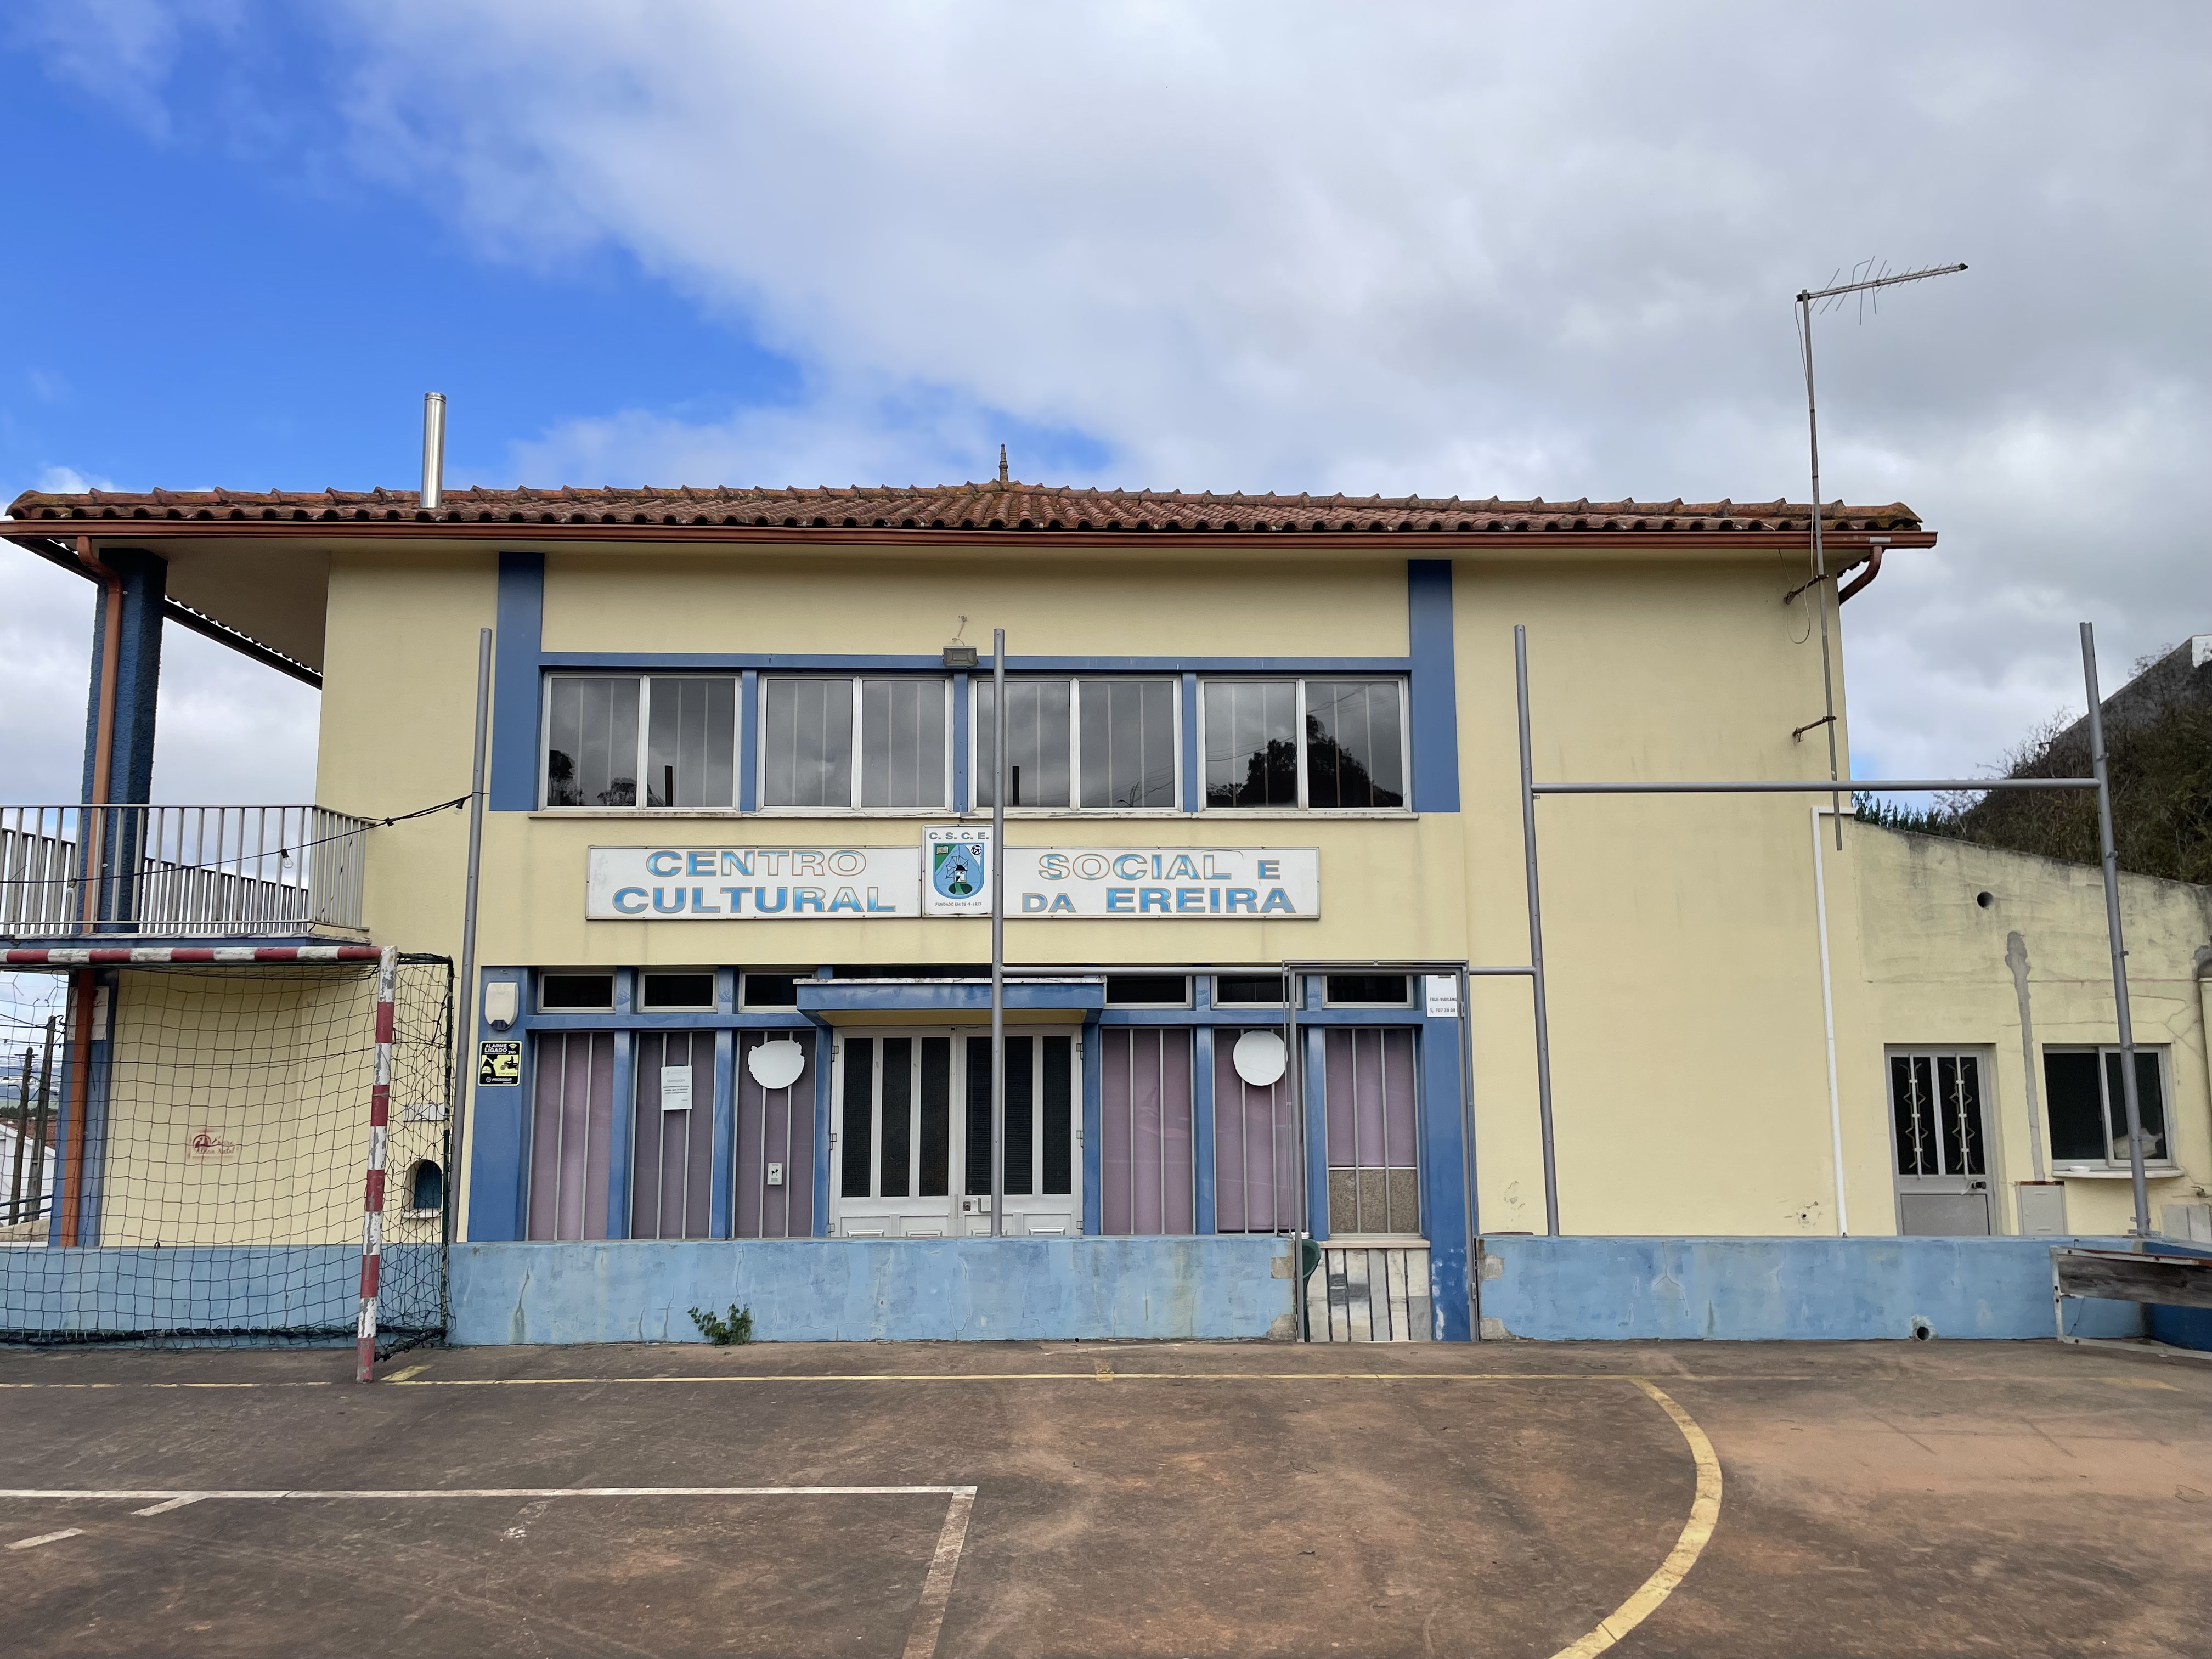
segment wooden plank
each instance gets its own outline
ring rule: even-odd
[[[2201,1258],[2054,1249],[2051,1257],[2059,1295],[2098,1297],[2166,1306],[2212,1308],[2212,1258]]]
[[[1346,1252],[1339,1249],[1328,1253],[1327,1270],[1329,1279],[1329,1327],[1332,1341],[1348,1341],[1352,1340],[1349,1318],[1348,1270],[1346,1265]]]
[[[1345,1251],[1346,1264],[1347,1308],[1349,1318],[1348,1340],[1371,1342],[1374,1339],[1370,1272],[1370,1252],[1362,1248]]]

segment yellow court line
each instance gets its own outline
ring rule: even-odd
[[[1668,1557],[1642,1585],[1588,1633],[1553,1656],[1553,1659],[1589,1659],[1613,1646],[1655,1612],[1682,1582],[1712,1536],[1720,1512],[1723,1486],[1722,1469],[1709,1438],[1693,1419],[1664,1392],[1641,1376],[1627,1379],[1668,1413],[1689,1446],[1696,1466],[1696,1488],[1690,1515]]]

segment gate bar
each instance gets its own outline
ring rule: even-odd
[[[2080,623],[2093,769],[2092,777],[1949,780],[1859,780],[1613,781],[1536,783],[1532,780],[1529,760],[1530,699],[1527,667],[1525,625],[1515,625],[1517,709],[1522,749],[1522,800],[1537,1029],[1537,1048],[1548,1236],[1559,1235],[1556,1190],[1553,1182],[1554,1148],[1548,1084],[1549,1060],[1544,964],[1540,945],[1540,914],[1534,800],[1538,795],[1720,794],[1876,793],[1934,793],[2088,789],[2096,792],[2108,933],[2123,1066],[2136,1237],[2148,1237],[2150,1226],[2115,846],[2092,623]]]

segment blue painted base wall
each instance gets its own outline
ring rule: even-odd
[[[2124,1249],[2127,1241],[2006,1237],[1975,1238],[1563,1238],[1495,1237],[1484,1239],[1480,1313],[1486,1335],[1547,1340],[1641,1340],[1701,1339],[1738,1340],[1911,1339],[1917,1317],[1942,1338],[2048,1339],[2055,1334],[2049,1249],[2064,1242]],[[2131,1338],[2143,1334],[2142,1310],[2128,1303],[2069,1300],[2068,1334]]]
[[[203,1331],[269,1332],[318,1329],[351,1332],[357,1319],[362,1254],[359,1244],[282,1246],[0,1248],[0,1340],[74,1337],[88,1340],[151,1334]],[[436,1246],[386,1245],[381,1266],[380,1297],[386,1328],[434,1329],[441,1322]]]
[[[1267,1338],[1291,1310],[1291,1279],[1274,1276],[1291,1248],[1283,1238],[1217,1237],[1155,1238],[698,1241],[456,1244],[452,1261],[453,1342],[461,1344],[700,1341],[688,1309],[749,1308],[758,1340]]]

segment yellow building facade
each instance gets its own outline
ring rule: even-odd
[[[452,1149],[457,1238],[471,1245],[693,1240],[1208,1237],[1308,1233],[1378,1275],[1364,1317],[1468,1336],[1481,1239],[1519,1233],[1676,1237],[2118,1232],[2129,1224],[2126,1156],[2110,1134],[2116,1018],[2097,872],[1832,819],[1826,795],[1541,796],[1536,801],[1558,1202],[1547,1212],[1531,980],[1514,629],[1527,635],[1530,761],[1537,781],[1826,779],[1822,634],[1844,623],[1832,584],[1807,586],[1808,512],[1785,503],[1523,503],[1141,495],[1013,484],[931,492],[459,492],[428,514],[404,497],[25,497],[16,518],[163,559],[167,594],[320,673],[319,807],[377,823],[468,791],[481,629],[495,636],[464,1144]],[[2203,890],[2130,876],[2122,880],[2136,1028],[2157,1116],[2153,1204],[2188,1206],[2212,1173],[2203,969],[2212,921]],[[988,920],[939,887],[940,844],[989,823],[992,630],[1005,629],[1014,790],[1006,813],[1007,1104],[996,1222],[975,1113],[988,1093]],[[318,932],[461,959],[467,823],[450,811],[365,831],[358,927]],[[1906,507],[1829,509],[1825,540],[1834,572],[1934,544]],[[1835,653],[1835,750],[1850,777],[1848,703]]]

